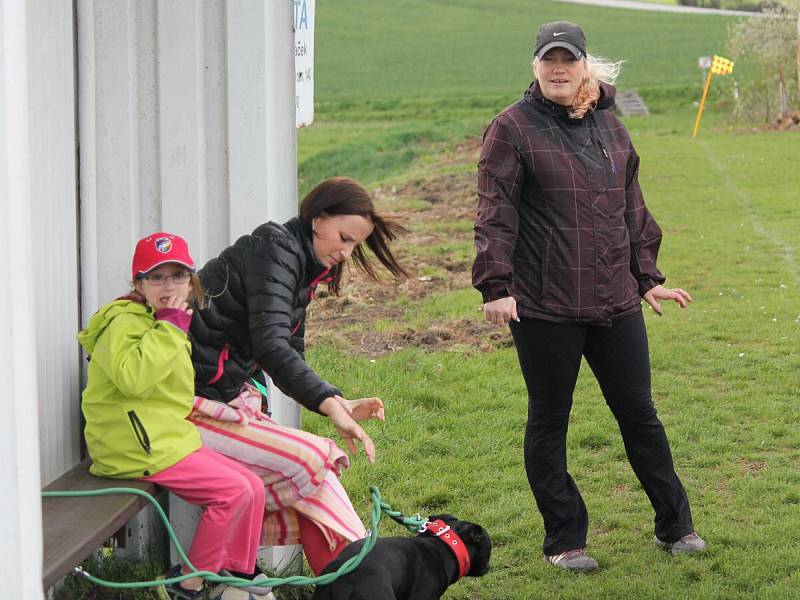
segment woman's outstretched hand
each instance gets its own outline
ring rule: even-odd
[[[371,463],[375,463],[376,457],[374,444],[370,438],[363,429],[341,404],[337,397],[328,397],[319,406],[320,412],[327,415],[331,420],[339,435],[346,441],[349,452],[353,455],[357,454],[356,439],[363,445],[364,451],[368,459]]]
[[[337,395],[334,397],[351,417],[356,421],[360,421],[368,419],[376,419],[381,421],[385,421],[385,414],[383,402],[378,397],[372,397],[349,400]]]
[[[659,315],[663,314],[659,300],[673,300],[679,304],[681,308],[686,308],[692,300],[691,295],[683,289],[677,288],[668,289],[661,285],[657,285],[644,294],[643,298],[653,309]]]

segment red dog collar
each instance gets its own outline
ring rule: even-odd
[[[419,529],[420,534],[429,534],[438,538],[448,546],[455,556],[459,566],[459,578],[463,578],[469,572],[471,563],[467,547],[457,533],[453,530],[441,519],[433,521],[426,521]]]

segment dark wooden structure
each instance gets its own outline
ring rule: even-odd
[[[132,494],[116,494],[103,496],[60,498],[42,497],[43,554],[43,584],[45,589],[52,586],[119,530],[149,502],[141,496]],[[132,480],[105,479],[91,475],[88,470],[90,462],[84,461],[46,487],[43,491],[82,491],[122,487],[137,488],[155,496],[158,488],[153,484]]]

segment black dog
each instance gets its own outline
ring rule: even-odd
[[[482,576],[488,572],[491,549],[491,543],[487,530],[476,524],[459,520],[450,515],[434,515],[429,518],[428,530],[412,538],[406,537],[378,538],[374,547],[355,570],[326,585],[317,586],[313,600],[437,600],[462,574],[468,576]],[[347,546],[338,557],[325,567],[323,574],[335,571],[348,559],[359,552],[363,544],[362,539]],[[449,545],[457,546],[462,541],[466,549],[459,559]],[[456,536],[447,534],[455,531]]]

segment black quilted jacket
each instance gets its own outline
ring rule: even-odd
[[[195,313],[191,324],[192,356],[195,369],[197,395],[227,402],[235,397],[244,383],[263,369],[284,393],[311,410],[318,411],[319,404],[326,398],[341,392],[320,378],[304,361],[304,322],[306,309],[318,284],[325,283],[330,275],[313,253],[310,228],[297,217],[282,225],[271,222],[259,226],[251,235],[243,236],[200,269],[199,274],[209,300],[208,307]]]

